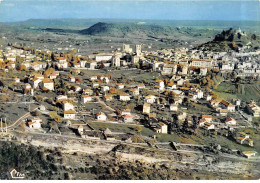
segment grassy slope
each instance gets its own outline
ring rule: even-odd
[[[236,88],[234,84],[230,82],[223,82],[219,85],[218,85],[217,89],[214,90],[218,95],[221,98],[228,100],[230,100],[234,98],[240,99],[243,101],[249,102],[249,101],[253,99],[253,100],[258,101],[260,98],[260,88],[259,84],[245,84],[245,94],[238,94]]]

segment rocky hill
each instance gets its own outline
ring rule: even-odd
[[[223,30],[220,34],[217,34],[213,40],[199,46],[199,49],[203,50],[220,51],[224,51],[233,50],[237,51],[242,48],[247,49],[251,51],[258,49],[259,49],[260,37],[259,35],[254,34],[245,32],[240,29],[235,29],[231,28],[227,30]]]

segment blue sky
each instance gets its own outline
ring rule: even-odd
[[[260,2],[256,0],[252,1],[248,0],[241,1],[237,0],[222,1],[210,0],[148,0],[100,0],[96,1],[92,0],[3,0],[0,4],[0,22],[19,21],[30,19],[67,18],[102,18],[125,19],[146,19],[179,20],[241,20],[239,21],[247,20],[255,20],[260,21]]]

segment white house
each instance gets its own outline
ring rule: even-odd
[[[74,104],[71,103],[67,101],[63,101],[62,103],[63,109],[64,111],[73,110],[74,110]]]
[[[36,78],[32,78],[34,79],[31,79],[27,82],[33,87],[31,88],[35,88],[34,89],[38,87],[39,83],[42,82],[42,79]]]
[[[83,94],[92,95],[93,95],[93,90],[89,89],[85,89],[84,91],[83,89]]]
[[[75,119],[76,113],[74,110],[71,109],[69,110],[64,111],[64,119]]]
[[[150,108],[151,104],[147,103],[146,102],[143,106],[143,113],[146,114],[150,114]]]
[[[133,118],[132,115],[126,114],[124,115],[122,115],[123,121],[125,123],[132,123],[133,122]]]
[[[28,124],[29,128],[37,129],[41,128],[41,124],[42,120],[39,118],[34,118],[30,120],[28,120]]]
[[[157,133],[162,133],[167,134],[168,132],[168,126],[165,124],[161,122],[159,122],[156,126],[155,128],[154,128]]]
[[[90,102],[94,99],[90,96],[86,95],[82,95],[81,98],[82,103]]]
[[[130,95],[125,93],[124,94],[120,94],[119,97],[120,100],[123,101],[129,101],[130,99]]]
[[[134,89],[130,89],[129,92],[131,95],[135,96],[139,95],[139,89],[137,88],[132,88]]]
[[[74,76],[70,75],[68,76],[69,82],[73,82],[73,84],[76,80]]]
[[[97,120],[102,121],[103,121],[107,120],[107,116],[102,112],[100,112],[96,114]]]
[[[109,86],[101,86],[102,93],[103,92],[109,91]]]
[[[230,117],[225,120],[225,124],[230,125],[236,125],[236,120]]]
[[[45,80],[44,78],[40,84],[42,89],[47,89],[52,91],[53,89],[54,91],[54,84],[53,80],[49,79],[50,78],[45,78]]]
[[[170,111],[178,111],[178,105],[174,104],[171,104],[170,107]]]
[[[145,102],[150,103],[150,104],[155,103],[157,97],[153,95],[149,95],[145,97]]]
[[[124,88],[124,85],[122,84],[116,84],[117,87],[115,88],[122,89]]]

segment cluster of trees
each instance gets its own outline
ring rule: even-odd
[[[50,118],[54,120],[54,121],[58,123],[62,122],[62,118],[58,115],[56,111],[50,111],[49,114]]]
[[[210,72],[207,76],[202,79],[200,83],[201,86],[205,86],[207,88],[205,89],[209,91],[209,89],[216,89],[219,84],[224,80],[222,76],[219,73],[217,74],[213,72]]]

